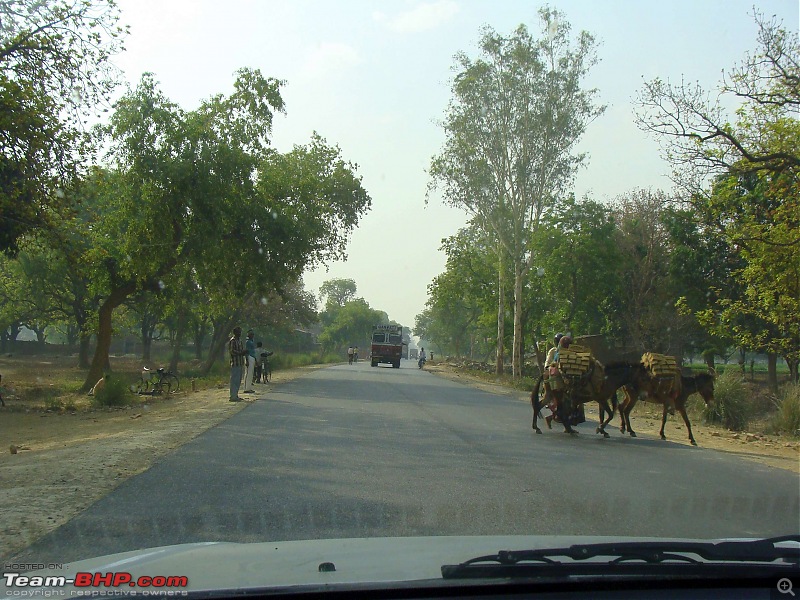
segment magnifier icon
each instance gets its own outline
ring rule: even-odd
[[[782,594],[789,594],[793,597],[795,597],[795,593],[793,591],[793,585],[791,580],[787,578],[783,578],[778,581],[777,586],[778,591]]]

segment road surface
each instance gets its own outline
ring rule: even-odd
[[[609,440],[594,435],[594,421],[579,426],[580,435],[570,437],[555,428],[540,435],[532,433],[530,405],[514,397],[492,394],[420,371],[412,361],[403,361],[401,370],[362,362],[317,370],[262,394],[257,402],[168,455],[144,473],[130,479],[68,523],[38,541],[15,558],[20,561],[63,562],[141,548],[197,541],[270,541],[344,537],[513,534],[573,534],[712,538],[780,535],[800,532],[800,487],[796,474],[748,462],[721,453],[645,437],[625,438],[612,428]]]

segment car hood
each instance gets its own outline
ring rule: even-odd
[[[447,564],[458,564],[476,556],[494,553],[500,550],[516,550],[567,547],[574,544],[632,541],[627,537],[553,536],[450,536],[446,537],[412,537],[335,539],[250,543],[205,542],[144,549],[83,560],[63,565],[61,569],[41,569],[27,572],[32,576],[63,576],[69,579],[77,573],[129,573],[134,581],[143,576],[187,577],[187,587],[173,588],[173,592],[283,588],[291,586],[334,587],[341,585],[442,580],[441,566]],[[113,593],[110,588],[101,585],[99,593]],[[659,538],[635,538],[639,541],[659,541]],[[0,590],[6,589],[0,580]]]

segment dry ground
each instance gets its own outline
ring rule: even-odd
[[[0,558],[8,558],[29,545],[39,537],[63,524],[111,491],[127,478],[147,470],[156,460],[241,410],[249,402],[229,403],[227,384],[195,392],[183,391],[168,397],[134,397],[135,405],[111,409],[89,408],[82,396],[78,401],[79,405],[75,411],[49,411],[25,406],[23,401],[7,400],[6,408],[0,408]],[[266,392],[270,386],[291,380],[315,367],[303,367],[273,373],[273,383],[256,385],[260,393]],[[4,387],[13,370],[4,363]]]
[[[11,399],[0,411],[0,559],[13,556],[41,536],[63,524],[130,477],[149,468],[156,460],[239,411],[248,403],[228,403],[226,386],[196,392],[184,391],[166,398],[160,397],[144,399],[122,409],[90,409],[82,396],[75,410],[45,411],[43,406]],[[731,453],[743,458],[800,473],[800,442],[767,436],[749,441],[747,434],[736,434],[697,423],[692,426],[700,446]],[[441,376],[527,401],[527,395],[438,365],[429,364],[428,369]],[[639,404],[634,415],[637,432],[656,436],[660,423],[660,414],[655,407]],[[688,443],[682,422],[671,416],[666,433],[671,442]],[[273,385],[292,380],[315,366],[275,372]],[[8,376],[19,375],[8,361],[3,361],[4,385],[8,391]],[[596,419],[596,408],[588,407],[588,419]],[[261,385],[260,391],[265,392],[270,387]],[[620,434],[610,429],[612,435]]]

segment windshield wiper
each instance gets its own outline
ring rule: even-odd
[[[710,571],[716,569],[720,573],[745,575],[743,568],[748,565],[758,566],[761,576],[767,576],[765,569],[777,573],[800,568],[800,534],[756,540],[708,542],[688,541],[641,541],[580,544],[564,548],[556,548],[514,551],[500,551],[496,554],[477,557],[457,565],[444,565],[441,569],[443,578],[492,578],[538,576],[590,575],[649,575],[708,576]],[[794,546],[777,546],[786,542],[795,542]]]

